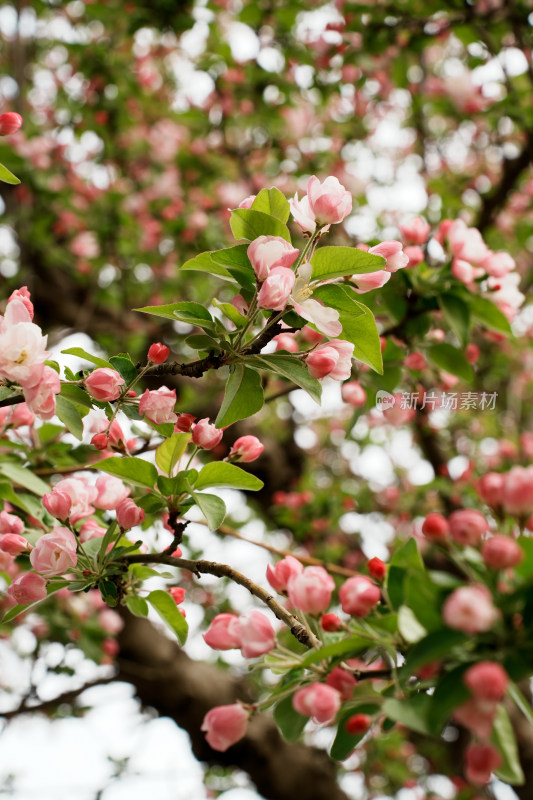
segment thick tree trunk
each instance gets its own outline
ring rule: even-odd
[[[224,753],[216,752],[208,746],[200,729],[204,715],[213,706],[233,703],[238,700],[250,701],[250,690],[245,681],[205,663],[193,661],[177,645],[145,620],[125,614],[125,627],[120,636],[119,679],[131,683],[143,705],[152,706],[162,716],[169,717],[190,734],[193,751],[198,759],[206,762],[235,766],[247,772],[255,784],[259,793],[269,800],[347,800],[347,797],[337,784],[335,767],[325,753],[315,748],[289,744],[283,740],[271,718],[265,714],[257,715],[251,720],[246,737]]]

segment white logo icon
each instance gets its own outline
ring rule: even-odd
[[[394,395],[384,390],[379,390],[376,395],[376,406],[378,410],[383,411],[393,407],[395,404],[395,399]]]

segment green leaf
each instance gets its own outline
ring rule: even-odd
[[[467,382],[472,382],[474,375],[474,371],[461,350],[445,342],[431,345],[427,352],[429,359],[438,367],[458,377]]]
[[[182,270],[191,270],[204,272],[228,279],[231,279],[231,276],[227,269],[214,262],[212,257],[213,253],[208,251],[201,253],[184,263],[181,267]]]
[[[400,700],[393,698],[386,699],[383,705],[382,710],[390,719],[401,724],[410,729],[422,734],[431,735],[431,731],[428,720],[431,710],[431,696],[421,693],[408,698]]]
[[[132,383],[138,376],[138,372],[128,354],[121,354],[120,355],[112,357],[109,360],[115,370],[123,377],[127,384]]]
[[[415,541],[412,537],[398,549],[391,559],[389,569],[387,575],[387,591],[393,607],[397,609],[404,601],[404,586],[406,579],[408,570],[423,570],[424,566]]]
[[[304,668],[310,665],[329,658],[333,658],[341,655],[346,657],[350,654],[356,655],[368,649],[373,644],[367,639],[356,635],[349,638],[341,640],[325,646],[318,650],[314,650],[308,653],[301,662],[301,667]]]
[[[486,298],[471,294],[468,294],[467,300],[472,316],[487,327],[508,335],[512,335],[510,324],[505,316],[496,305]]]
[[[68,399],[77,405],[81,405],[90,409],[94,406],[88,393],[80,386],[75,386],[77,385],[63,383],[61,386],[61,390],[60,394]]]
[[[311,377],[307,368],[298,358],[294,356],[277,354],[267,355],[261,355],[246,357],[246,364],[251,367],[258,370],[267,370],[287,379],[306,391],[316,403],[320,403],[322,390],[322,387],[319,381]]]
[[[424,569],[424,565],[417,545],[415,537],[410,537],[403,545],[396,550],[390,561],[390,566],[399,566],[412,569]]]
[[[328,306],[339,311],[339,319],[343,329],[340,337],[354,344],[354,357],[366,364],[380,374],[383,374],[383,365],[380,340],[374,316],[368,307],[356,299],[358,294],[349,286],[325,285],[319,287],[314,291],[313,296],[322,301]]]
[[[187,639],[188,629],[188,625],[183,615],[179,610],[173,598],[166,592],[162,590],[154,590],[147,595],[147,600],[157,612],[160,616],[170,627],[176,635],[182,647]]]
[[[191,437],[190,433],[179,432],[173,434],[167,439],[156,449],[155,460],[157,465],[167,476],[171,477],[174,469],[178,462],[185,452]]]
[[[274,708],[273,715],[275,721],[284,738],[289,742],[294,742],[298,740],[309,718],[296,712],[292,705],[292,695],[278,702]]]
[[[0,386],[0,401],[6,400],[7,398],[16,397],[21,397],[20,393],[12,388],[8,387]]]
[[[227,427],[237,421],[251,416],[261,409],[264,401],[262,384],[260,376],[255,370],[247,368],[239,362],[230,373],[226,384],[224,398],[215,422],[216,427],[221,428]]]
[[[115,519],[109,526],[102,539],[90,540],[91,541],[100,541],[100,546],[97,553],[97,558],[98,564],[102,564],[106,556],[108,546],[113,542],[115,538],[120,538],[122,534]]]
[[[413,611],[408,605],[401,605],[398,611],[398,629],[403,638],[409,643],[416,643],[425,637],[427,633],[426,629],[420,624]]]
[[[325,246],[317,249],[311,260],[313,267],[312,280],[328,280],[337,277],[368,273],[383,270],[387,261],[383,258],[355,248],[343,246]]]
[[[50,491],[50,487],[29,469],[7,461],[0,462],[0,473],[9,479],[14,483],[23,487],[40,496]]]
[[[531,725],[533,725],[533,710],[529,701],[525,697],[519,688],[514,682],[510,682],[508,688],[507,693],[515,703],[520,710],[524,715]]]
[[[25,612],[39,605],[46,600],[53,594],[64,588],[69,586],[70,582],[63,579],[53,579],[48,582],[46,588],[47,596],[41,600],[36,601],[28,605],[22,605],[18,604],[9,609],[1,619],[2,623],[6,623],[17,617],[20,613]]]
[[[230,303],[220,302],[213,298],[213,305],[221,311],[230,321],[234,323],[237,328],[243,328],[247,321],[247,318],[237,310],[237,308]]]
[[[355,704],[351,701],[349,710],[342,712],[339,718],[337,732],[330,751],[330,757],[336,761],[343,761],[349,756],[366,734],[366,732],[359,734],[350,734],[345,727],[348,720],[356,713],[372,715],[380,710],[380,705],[364,702]]]
[[[281,191],[275,187],[261,190],[253,201],[251,208],[256,211],[263,212],[278,219],[283,223],[286,223],[289,217],[290,211],[289,203]]]
[[[404,585],[405,597],[405,603],[428,632],[442,628],[442,589],[438,587],[432,582],[427,573],[417,570],[407,574]]]
[[[502,765],[495,772],[496,776],[507,783],[514,785],[523,785],[525,782],[525,777],[520,762],[517,744],[512,724],[507,711],[504,706],[500,704],[497,711],[493,726],[491,737],[491,742],[498,750],[502,758]]]
[[[463,683],[463,675],[468,667],[468,664],[463,664],[458,667],[445,674],[444,677],[440,678],[431,699],[430,718],[432,735],[439,735],[455,709],[470,699],[471,695],[469,691]]]
[[[213,328],[214,324],[213,320],[209,312],[203,305],[193,302],[182,302],[167,305],[155,306],[151,306],[135,309],[136,311],[173,320],[179,320],[203,328]]]
[[[264,485],[262,481],[253,475],[232,464],[221,462],[212,462],[202,468],[195,483],[195,489],[199,490],[215,486],[234,488],[243,490],[256,491],[260,490]]]
[[[70,432],[80,441],[83,436],[83,423],[81,415],[77,408],[71,401],[60,394],[56,395],[56,414],[61,421]]]
[[[112,457],[102,460],[90,467],[124,479],[136,485],[143,487],[152,489],[156,483],[157,477],[157,472],[156,468],[152,463],[136,457]]]
[[[200,493],[192,493],[192,497],[204,515],[211,531],[216,531],[223,522],[226,515],[226,506],[223,500],[216,495]]]
[[[138,596],[134,594],[128,594],[125,599],[126,605],[132,614],[139,617],[147,617],[149,612],[148,604],[145,599]]]
[[[470,311],[468,305],[459,297],[452,293],[444,293],[438,298],[440,307],[448,323],[456,334],[463,347],[467,345],[470,325]]]
[[[285,224],[275,217],[261,211],[250,209],[236,209],[231,212],[230,225],[232,231],[235,239],[245,239],[252,241],[262,235],[268,235],[279,236],[289,242],[291,241],[289,230]]]
[[[235,280],[244,286],[255,287],[255,275],[247,256],[247,245],[237,245],[232,247],[210,252],[204,252],[186,262],[180,269],[185,270],[192,270],[204,272],[215,275],[226,280]]]
[[[85,360],[99,367],[106,368],[112,368],[111,363],[99,357],[93,355],[87,352],[83,349],[79,347],[74,347],[61,351],[62,354],[73,355]]]
[[[463,646],[469,641],[469,637],[462,632],[446,629],[432,632],[416,643],[409,651],[406,662],[406,671],[411,675],[419,667],[449,655],[454,648]]]
[[[2,164],[0,164],[0,181],[13,185],[17,185],[21,183],[20,179],[18,178],[12,173]]]

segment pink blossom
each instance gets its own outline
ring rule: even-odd
[[[424,244],[427,240],[431,227],[428,222],[419,216],[417,216],[406,222],[399,225],[399,228],[405,240],[413,244],[418,245]]]
[[[95,486],[91,486],[83,478],[69,478],[59,481],[55,486],[53,491],[63,492],[70,497],[72,504],[70,515],[70,521],[74,524],[83,518],[91,515],[95,510],[93,505],[98,495],[98,491]]]
[[[0,550],[10,554],[16,556],[31,549],[31,546],[27,540],[21,535],[12,533],[8,533],[0,537]]]
[[[228,458],[245,463],[253,462],[264,452],[264,446],[258,438],[252,435],[247,435],[238,438],[234,443],[228,455]]]
[[[215,707],[208,712],[204,718],[201,728],[206,734],[206,739],[211,748],[220,752],[224,752],[230,747],[245,736],[249,717],[249,713],[239,703],[235,704]]]
[[[99,524],[93,517],[83,522],[79,530],[79,539],[82,544],[93,539],[102,538],[105,536],[107,529]]]
[[[250,195],[244,199],[239,203],[238,208],[250,209],[256,197],[256,195]]]
[[[353,280],[357,283],[357,288],[354,290],[358,293],[365,293],[381,287],[389,281],[391,277],[391,273],[386,270],[379,270],[371,273],[353,276]]]
[[[368,252],[371,254],[380,255],[386,259],[385,271],[393,273],[407,266],[409,262],[409,258],[403,251],[403,246],[401,242],[394,240],[387,240],[369,248]]]
[[[204,418],[193,424],[191,428],[192,432],[192,440],[194,444],[205,449],[210,450],[216,447],[220,442],[223,436],[223,429],[217,429],[215,425],[209,422],[209,418]]]
[[[490,744],[470,744],[465,751],[465,759],[466,763],[465,774],[468,781],[474,785],[481,786],[487,784],[490,780],[492,772],[500,767],[502,763],[502,759],[500,754],[494,746]]]
[[[353,691],[357,683],[355,677],[348,671],[336,665],[326,677],[326,684],[339,692],[343,701],[350,700],[353,696]]]
[[[287,584],[288,595],[290,603],[296,608],[308,614],[317,615],[323,613],[329,607],[332,593],[335,587],[334,581],[324,568],[319,566],[306,567],[300,574],[291,575]]]
[[[35,570],[47,577],[51,577],[63,574],[76,565],[77,561],[76,550],[77,546],[76,539],[73,533],[64,527],[55,527],[50,534],[43,535],[38,541],[30,555],[30,561]]]
[[[422,525],[422,533],[426,538],[437,541],[441,541],[446,540],[451,529],[447,520],[442,514],[436,512],[430,512],[426,517]]]
[[[478,700],[482,700],[498,702],[502,700],[507,690],[509,679],[505,670],[499,663],[488,661],[483,661],[477,663],[469,668],[465,673],[463,677],[463,681],[466,686]]]
[[[276,344],[276,350],[284,350],[288,352],[295,353],[299,351],[299,346],[294,335],[289,333],[282,333],[277,336],[273,337],[273,340]]]
[[[330,176],[321,183],[315,175],[308,180],[307,193],[309,208],[320,226],[342,222],[352,209],[352,196],[340,183],[336,177]]]
[[[470,634],[474,634],[490,630],[498,618],[498,611],[493,605],[490,593],[486,586],[474,585],[461,587],[453,591],[446,600],[443,607],[443,620],[448,627]]]
[[[309,199],[306,195],[299,201],[297,192],[289,203],[294,220],[299,226],[303,232],[313,234],[316,229],[316,220],[315,215],[310,206]]]
[[[159,342],[151,344],[148,350],[148,359],[154,364],[160,364],[164,363],[167,359],[169,355],[170,351],[168,347]]]
[[[232,298],[231,303],[239,312],[241,315],[246,316],[249,310],[249,305],[241,294],[237,294]]]
[[[97,258],[100,254],[100,248],[95,234],[89,231],[85,231],[78,234],[72,241],[70,245],[71,252],[76,256],[80,258],[89,259]]]
[[[488,523],[484,515],[480,512],[474,509],[462,509],[452,512],[448,519],[451,537],[460,544],[476,546],[487,533],[489,529]]]
[[[118,504],[116,508],[117,521],[119,526],[122,530],[129,530],[134,527],[141,524],[145,518],[145,511],[140,507],[130,498],[123,498]]]
[[[415,245],[404,247],[403,253],[407,256],[409,260],[407,265],[409,268],[413,268],[423,261],[424,261],[425,257],[424,251],[420,247]]]
[[[2,430],[9,428],[16,429],[20,427],[33,424],[34,420],[34,415],[29,409],[26,403],[19,403],[19,404],[2,408],[0,408],[0,425]]]
[[[352,357],[354,345],[343,340],[333,339],[325,344],[318,347],[308,355],[306,362],[307,366],[312,377],[320,379],[327,376],[335,380],[345,380],[350,377],[352,365]]]
[[[10,302],[16,299],[21,300],[27,310],[31,320],[33,319],[34,313],[34,307],[31,301],[30,293],[26,285],[13,291],[10,296],[8,302]]]
[[[478,278],[478,270],[471,265],[470,263],[463,259],[455,258],[452,262],[452,273],[455,278],[466,285],[471,285],[477,276]]]
[[[366,402],[367,396],[365,391],[358,381],[351,381],[343,384],[341,389],[342,399],[347,403],[356,408],[363,406]]]
[[[68,519],[72,505],[72,501],[69,495],[65,492],[54,489],[53,491],[45,494],[42,499],[43,505],[48,512],[53,516],[62,521]]]
[[[97,400],[102,401],[114,401],[121,395],[121,388],[126,382],[116,370],[108,368],[97,368],[86,377],[84,382],[87,390],[90,395]]]
[[[223,613],[215,616],[206,632],[203,635],[204,641],[212,648],[218,650],[226,650],[240,648],[241,644],[240,632],[239,617],[233,614]]]
[[[479,480],[477,486],[480,496],[487,505],[494,507],[501,505],[503,489],[505,482],[505,476],[500,473],[490,472],[482,476]]]
[[[362,617],[367,615],[378,604],[381,594],[380,589],[366,576],[359,575],[348,579],[341,587],[339,591],[339,596],[343,611],[353,616]]]
[[[505,569],[517,566],[524,559],[524,552],[518,543],[514,540],[504,535],[495,535],[483,543],[481,554],[485,565],[494,569]]]
[[[279,561],[273,566],[269,564],[266,570],[266,576],[269,583],[277,592],[282,592],[286,591],[288,582],[292,576],[300,575],[303,571],[303,565],[295,558],[289,555]]]
[[[488,739],[491,733],[494,721],[498,708],[498,702],[488,702],[472,698],[458,707],[453,712],[453,719],[457,722],[462,725],[481,739]]]
[[[39,381],[43,371],[45,359],[50,355],[46,350],[47,337],[42,335],[41,329],[31,321],[31,316],[22,298],[16,297],[7,304],[6,312],[0,323],[0,376],[24,386],[33,385]]]
[[[489,251],[487,256],[480,265],[484,269],[486,273],[494,277],[499,278],[503,277],[513,270],[516,266],[516,263],[510,254],[506,252],[497,252]]]
[[[24,528],[24,524],[21,518],[15,515],[11,514],[4,510],[0,512],[0,534],[21,534]]]
[[[98,494],[93,504],[99,509],[112,510],[116,508],[118,504],[128,496],[131,490],[126,486],[121,479],[110,475],[100,475],[96,481],[96,487]]]
[[[56,408],[56,400],[55,396],[60,392],[61,386],[59,376],[53,368],[45,365],[39,380],[35,385],[24,386],[24,394],[27,405],[38,417],[44,420],[50,419],[54,416]]]
[[[289,301],[293,306],[296,312],[306,320],[313,323],[321,332],[329,336],[338,336],[342,330],[342,326],[339,320],[339,312],[326,306],[321,302],[316,300],[311,297],[313,291],[312,272],[313,268],[311,264],[307,262],[300,265],[297,272],[294,286],[291,292]]]
[[[27,573],[13,580],[7,591],[8,596],[12,597],[18,604],[25,605],[43,600],[47,596],[46,585],[46,580],[40,575],[33,573]]]
[[[179,413],[178,418],[175,428],[176,431],[186,432],[190,432],[192,426],[196,418],[194,415],[186,413]]]
[[[153,424],[158,425],[177,422],[178,417],[174,412],[174,408],[176,404],[176,389],[170,390],[167,386],[163,386],[155,390],[146,390],[140,398],[138,407],[139,413],[145,416]]]
[[[258,307],[275,310],[284,310],[295,282],[295,275],[292,270],[284,267],[277,267],[272,269],[262,285],[258,295]]]
[[[275,632],[269,619],[264,614],[259,611],[254,610],[245,615],[238,618],[240,646],[242,655],[246,658],[252,658],[257,657],[266,653],[273,649],[276,643]]]
[[[341,706],[341,695],[336,689],[323,683],[313,683],[295,692],[292,698],[292,704],[294,709],[299,713],[305,716],[310,716],[315,721],[319,723],[328,723],[332,722]]]
[[[447,236],[453,256],[476,265],[482,263],[489,254],[489,250],[483,240],[480,232],[475,228],[470,228],[465,224],[463,220],[459,219],[452,222],[447,231]]]
[[[506,513],[517,516],[526,516],[533,512],[533,466],[529,466],[525,468],[520,466],[515,466],[507,473],[502,490],[502,496],[501,500]]]
[[[21,115],[15,112],[6,112],[0,115],[0,136],[3,136],[12,134],[19,130],[23,123],[23,119]]]
[[[116,636],[124,627],[124,622],[117,612],[109,608],[103,608],[98,614],[98,621],[101,628],[107,633]]]
[[[299,250],[295,248],[282,237],[262,235],[251,242],[247,249],[247,254],[259,282],[264,281],[269,275],[271,270],[279,267],[290,268],[299,255]]]

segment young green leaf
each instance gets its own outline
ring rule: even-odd
[[[492,744],[497,748],[502,758],[502,764],[499,768],[495,770],[495,774],[503,781],[512,785],[523,785],[525,782],[525,777],[521,766],[516,739],[512,724],[507,711],[503,705],[499,704],[495,719],[493,725],[491,740]]]
[[[309,718],[298,713],[292,706],[292,696],[288,696],[278,702],[274,708],[273,714],[274,719],[284,738],[289,742],[294,742],[298,740]]]
[[[0,181],[6,183],[13,185],[17,185],[21,183],[20,179],[12,173],[2,164],[0,164]]]
[[[156,464],[167,477],[171,477],[175,467],[180,459],[183,455],[191,439],[191,433],[177,432],[164,441],[156,450],[155,456]]]
[[[458,377],[467,382],[472,382],[474,375],[474,371],[461,350],[445,342],[431,345],[427,352],[429,359],[438,367]]]
[[[276,374],[290,381],[306,391],[315,402],[320,403],[322,390],[322,387],[319,381],[311,377],[307,368],[296,356],[277,354],[265,355],[261,354],[256,356],[247,357],[246,362],[247,365],[257,370],[267,370]]]
[[[152,489],[156,483],[157,477],[157,471],[155,466],[149,462],[136,457],[111,457],[100,461],[90,467],[124,479],[136,485],[143,487]]]
[[[452,293],[443,293],[439,298],[439,304],[445,318],[450,326],[455,332],[462,346],[465,347],[468,341],[468,337],[470,326],[470,313],[469,306],[459,297]]]
[[[287,200],[280,190],[275,187],[268,189],[263,189],[258,193],[253,202],[251,208],[256,211],[264,212],[278,219],[283,223],[287,222],[290,212],[290,207]]]
[[[107,368],[112,368],[111,363],[99,357],[93,355],[87,352],[83,349],[79,347],[73,347],[61,351],[62,354],[73,355],[90,362],[98,367]]]
[[[200,493],[192,493],[192,497],[204,515],[211,531],[216,531],[223,522],[226,515],[226,506],[223,500],[216,495]]]
[[[375,272],[384,269],[386,261],[382,256],[374,255],[354,247],[338,246],[325,246],[317,249],[311,260],[313,267],[312,280],[327,280],[338,277]]]
[[[245,239],[252,241],[262,235],[268,235],[279,236],[290,242],[290,234],[286,225],[275,217],[261,211],[257,211],[252,209],[236,209],[231,212],[230,225],[232,231],[235,239]]]
[[[28,468],[22,467],[14,463],[3,460],[0,464],[0,473],[2,474],[15,484],[19,485],[40,496],[50,491],[50,487]]]
[[[128,354],[120,354],[109,359],[114,369],[123,377],[127,384],[129,384],[137,378],[138,374],[137,370]]]
[[[147,600],[157,612],[162,619],[166,622],[176,635],[181,645],[185,644],[188,632],[188,625],[183,615],[179,610],[173,598],[166,592],[162,590],[154,590],[147,595]]]
[[[263,405],[263,390],[260,375],[252,369],[248,369],[244,365],[239,363],[235,367],[229,376],[226,385],[224,398],[215,422],[217,428],[223,428],[237,421],[251,416],[261,409]]]
[[[263,482],[255,476],[232,464],[221,462],[212,462],[203,467],[199,474],[195,484],[195,489],[198,490],[216,486],[233,488],[251,491],[258,491],[264,486]]]
[[[205,328],[212,329],[214,325],[213,320],[209,312],[203,305],[193,302],[182,302],[172,304],[157,306],[151,306],[134,309],[138,312],[184,322],[200,327]]]

